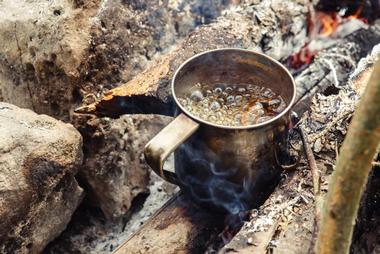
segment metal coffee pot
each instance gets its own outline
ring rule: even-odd
[[[226,48],[207,51],[194,56],[182,64],[176,72],[171,83],[172,94],[177,107],[175,119],[159,133],[146,145],[144,153],[147,162],[156,173],[166,180],[177,185],[196,202],[202,205],[233,213],[250,209],[259,204],[276,183],[281,173],[281,168],[277,157],[286,150],[290,125],[290,111],[295,100],[296,92],[295,83],[291,75],[283,65],[266,55],[253,51],[241,49]],[[211,85],[220,83],[231,84],[259,84],[270,89],[283,98],[287,106],[281,113],[268,121],[252,125],[232,127],[215,124],[195,116],[188,111],[179,103],[178,98],[185,95],[197,83]],[[164,162],[173,151],[175,162],[175,173],[163,169]]]

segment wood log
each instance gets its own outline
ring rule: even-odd
[[[344,16],[346,17],[354,15],[369,20],[370,22],[380,17],[380,2],[377,0],[358,1],[346,0],[319,0],[316,5],[316,9],[321,11],[328,12],[335,12],[338,10],[346,9]]]
[[[212,26],[203,27],[195,32],[175,51],[165,56],[157,63],[127,83],[109,91],[105,96],[95,103],[77,108],[76,113],[91,113],[115,117],[125,113],[154,113],[172,115],[171,95],[169,89],[171,76],[177,67],[187,58],[202,51],[213,48],[230,47],[252,48],[271,55],[280,60],[284,60],[293,53],[298,52],[300,43],[296,44],[292,50],[288,48],[296,39],[306,43],[304,26],[293,36],[289,35],[281,38],[278,33],[283,33],[283,29],[278,29],[278,32],[263,35],[262,31],[268,29],[268,24],[274,24],[269,22],[247,23],[247,15],[250,11],[246,10],[241,14],[232,13]],[[317,92],[322,92],[328,88],[335,88],[330,85],[341,86],[347,82],[350,72],[354,70],[358,61],[367,54],[374,46],[380,42],[380,21],[377,21],[367,29],[360,29],[342,39],[338,40],[331,46],[318,54],[312,64],[296,76],[298,106],[294,110],[300,114],[304,113],[299,108],[307,108],[313,95]],[[274,5],[269,10],[261,9],[259,5],[252,7],[251,11],[257,16],[261,13],[274,16],[280,20],[277,25],[284,23],[292,15],[296,22],[306,22],[298,16],[306,11],[293,3],[293,7],[297,7],[294,15],[280,9],[281,5]],[[252,39],[248,42],[240,39],[248,34],[258,34],[262,42]],[[234,28],[239,21],[247,24],[251,31]],[[229,22],[232,29],[225,33],[219,31],[225,29],[221,25],[222,21]],[[282,54],[276,53],[272,48],[282,49]],[[277,46],[269,42],[274,40],[278,40]],[[292,26],[287,28],[288,32],[294,30]],[[278,10],[277,14],[270,13]],[[268,44],[263,44],[263,39]]]
[[[225,225],[225,216],[207,212],[189,202],[183,194],[179,192],[160,209],[136,232],[117,249],[115,250],[114,254],[157,254],[180,253],[204,253],[211,239],[215,238],[223,229]]]
[[[307,109],[312,97],[318,92],[323,92],[327,89],[330,89],[330,93],[336,91],[340,88],[346,86],[350,74],[356,69],[357,63],[371,51],[374,46],[380,43],[380,19],[367,29],[361,29],[338,41],[332,46],[320,52],[315,59],[306,69],[296,76],[295,80],[297,85],[297,106],[293,109],[302,116],[302,109]]]
[[[307,41],[307,12],[308,0],[294,1],[286,1],[261,1],[255,4],[246,3],[237,8],[233,9],[213,23],[207,26],[203,26],[194,32],[172,52],[153,63],[151,67],[128,82],[108,92],[98,102],[78,108],[75,112],[82,113],[94,113],[113,117],[127,113],[148,113],[171,114],[171,108],[170,81],[173,74],[180,64],[190,57],[205,50],[227,47],[234,47],[252,49],[263,52],[279,60],[285,59],[294,53],[299,51]]]

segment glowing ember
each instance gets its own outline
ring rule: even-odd
[[[362,12],[363,8],[363,6],[360,6],[353,15],[349,16],[347,19],[351,20],[355,19],[359,19],[360,20],[366,24],[368,24],[368,22],[369,24],[368,19],[364,18],[361,18],[360,16]]]
[[[317,12],[316,17],[317,15],[317,19],[320,23],[320,30],[319,34],[326,37],[331,35],[338,27],[341,22],[340,23],[341,17],[335,13],[331,13]]]
[[[335,36],[337,31],[340,26],[355,19],[361,21],[366,24],[368,24],[368,20],[360,16],[364,6],[360,6],[354,13],[355,14],[345,17],[344,16],[344,12],[327,12],[311,10],[308,25],[308,30],[310,41],[302,47],[299,52],[289,57],[287,61],[287,65],[292,68],[296,70],[300,70],[305,66],[310,64],[313,60],[319,49],[313,48],[310,46],[311,42],[320,38],[325,38]]]
[[[295,69],[299,69],[303,67],[305,65],[309,65],[312,61],[317,52],[315,51],[309,50],[311,49],[307,46],[309,45],[307,43],[299,52],[289,57],[287,64],[293,68]]]

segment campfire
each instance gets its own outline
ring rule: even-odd
[[[379,0],[351,1],[236,0],[114,1],[99,0],[17,1],[2,0],[0,4],[0,62],[0,253],[195,253],[323,253],[321,239],[328,239],[333,227],[325,226],[329,219],[340,218],[333,209],[324,214],[322,203],[329,205],[332,193],[343,195],[335,177],[350,160],[347,154],[355,154],[356,150],[348,148],[349,139],[357,142],[353,146],[360,149],[360,139],[350,139],[362,125],[356,123],[376,115],[363,116],[371,99],[367,91],[376,80],[376,62],[380,53],[380,4]],[[380,253],[379,234],[380,223],[378,153],[362,183],[367,183],[362,195],[351,239],[343,243],[353,253]],[[374,140],[364,145],[365,149],[375,146],[375,131],[370,131],[361,140]],[[359,190],[358,180],[348,185]],[[356,196],[344,202],[352,205]]]

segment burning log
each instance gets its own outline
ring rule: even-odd
[[[380,11],[380,2],[377,0],[354,1],[350,0],[323,0],[319,0],[317,6],[316,4],[316,9],[326,12],[335,12],[340,11],[342,16],[354,16],[352,15],[363,17],[371,21],[379,17]]]
[[[150,113],[171,114],[170,102],[171,102],[169,82],[174,71],[179,64],[193,54],[210,48],[202,45],[210,45],[216,48],[226,46],[233,47],[242,42],[235,38],[230,41],[226,40],[219,40],[216,35],[225,36],[211,26],[198,30],[181,45],[179,50],[173,52],[165,57],[158,63],[127,83],[109,91],[103,98],[96,103],[81,107],[77,109],[77,113],[93,113],[101,115],[113,116],[115,117],[124,113]],[[347,81],[350,71],[354,70],[358,61],[366,55],[372,48],[372,47],[380,42],[380,22],[378,22],[366,29],[362,28],[340,40],[338,40],[331,46],[325,50],[321,51],[315,58],[314,62],[296,76],[297,90],[297,100],[299,105],[310,103],[310,100],[316,92],[325,90],[332,82],[336,89]],[[289,57],[286,53],[294,54],[287,46],[287,45],[297,38],[305,39],[301,35],[306,31],[301,30],[298,35],[281,40],[280,45],[285,51],[281,56],[277,55],[277,59],[285,59]],[[273,49],[262,48],[265,53],[273,54]],[[262,25],[267,23],[260,23],[255,26],[259,30],[266,28]],[[241,35],[249,32],[237,30],[237,33]],[[274,40],[280,40],[275,33],[271,39]],[[256,42],[252,41],[248,44],[248,48],[253,46]],[[215,37],[209,39],[209,34],[215,34]],[[202,43],[203,40],[209,40],[211,43]],[[286,15],[282,15],[278,17],[285,19]],[[233,38],[233,37],[226,34],[226,38]],[[295,47],[296,53],[301,48]],[[299,12],[304,11],[301,8]],[[305,104],[303,108],[307,108]]]
[[[252,5],[246,4],[220,18],[214,23],[208,26],[204,26],[194,32],[174,51],[152,64],[152,67],[143,72],[127,83],[109,91],[99,102],[76,109],[80,113],[95,113],[100,115],[115,116],[125,113],[151,113],[170,114],[170,103],[171,99],[170,88],[170,81],[174,72],[183,61],[197,53],[211,49],[227,47],[234,47],[254,49],[261,51],[277,59],[285,59],[301,49],[307,39],[306,12],[307,1],[300,1],[296,3],[292,1],[274,1],[269,3],[264,1],[258,4]]]
[[[356,67],[358,62],[370,52],[372,48],[380,42],[380,23],[379,21],[367,29],[361,29],[339,41],[333,46],[320,52],[316,57],[313,63],[309,65],[306,69],[296,76],[297,90],[297,105],[295,109],[300,115],[303,113],[301,109],[307,109],[313,96],[318,92],[323,92],[328,88],[336,91],[340,88],[346,85],[350,74]]]

